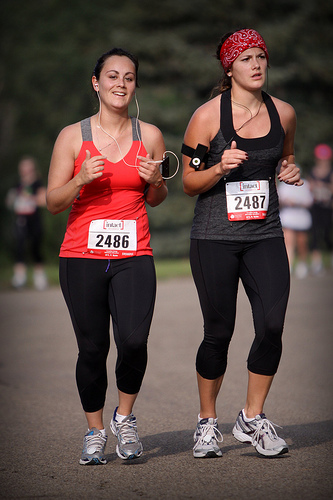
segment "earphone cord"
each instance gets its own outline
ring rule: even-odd
[[[137,168],[137,165],[132,165],[127,163],[122,152],[119,144],[116,138],[110,134],[102,127],[101,122],[101,103],[98,91],[97,93],[100,105],[98,115],[98,128],[99,128],[116,143],[118,149],[121,156],[122,157],[120,161],[123,161],[127,166]],[[136,129],[137,137],[139,137],[140,138],[139,145],[136,155],[136,163],[139,153],[140,149],[142,145],[141,134],[140,136],[138,127],[139,113],[139,106],[136,95],[135,93],[135,100],[137,109],[136,124]]]
[[[123,155],[119,144],[115,137],[108,133],[102,126],[100,121],[101,115],[101,103],[99,95],[99,91],[97,93],[100,105],[98,115],[98,127],[108,136],[113,139],[117,146],[120,154],[122,158],[121,159],[128,167],[138,168],[138,165],[132,165],[126,162]],[[168,180],[173,178],[178,172],[180,164],[179,165],[179,160],[177,156],[174,152],[170,151],[165,151],[163,155],[163,160],[153,161],[155,160],[148,161],[148,163],[161,164],[165,158],[167,153],[171,153],[175,157],[177,162],[177,166],[175,172],[172,176],[166,177],[161,176],[164,180]],[[139,132],[138,123],[139,125],[139,115],[140,111],[138,101],[135,93],[135,99],[137,111],[136,122],[136,129],[137,137],[140,138],[139,145],[136,155],[136,163],[138,158],[138,157],[142,144],[141,135]]]
[[[176,176],[176,175],[178,172],[180,165],[180,163],[178,157],[174,152],[170,151],[165,151],[163,155],[163,160],[153,161],[155,160],[149,161],[148,162],[148,163],[161,164],[166,157],[167,152],[168,153],[170,153],[176,158],[177,164],[177,166],[175,172],[171,176],[167,177],[164,177],[162,174],[162,178],[165,180],[169,180]]]

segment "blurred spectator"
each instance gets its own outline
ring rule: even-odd
[[[333,189],[332,148],[325,144],[318,144],[314,150],[315,164],[310,173],[309,178],[310,186],[314,200],[312,208],[312,225],[311,240],[312,262],[311,266],[314,274],[320,273],[323,269],[323,263],[322,252],[327,249],[333,267],[332,223]]]
[[[21,159],[18,165],[19,180],[17,185],[8,192],[6,199],[6,204],[8,208],[14,211],[15,217],[14,229],[15,241],[15,260],[12,284],[15,288],[21,288],[26,284],[27,278],[28,243],[30,244],[31,250],[31,254],[34,266],[33,275],[33,282],[36,289],[43,290],[47,287],[47,280],[44,269],[41,249],[43,232],[41,215],[39,208],[46,205],[46,200],[45,198],[46,190],[38,176],[36,168],[36,162],[34,158],[26,156]]]
[[[295,186],[282,183],[278,187],[280,206],[280,216],[285,238],[286,247],[288,255],[290,268],[295,274],[296,278],[303,279],[308,275],[308,247],[309,233],[312,223],[310,208],[313,202],[313,199],[309,183],[305,180],[303,186]]]

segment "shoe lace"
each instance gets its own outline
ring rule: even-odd
[[[103,433],[97,433],[99,434],[87,435],[86,438],[86,449],[90,451],[90,450],[94,450],[95,453],[103,451],[104,445],[105,445],[106,439],[102,434]]]
[[[136,421],[134,418],[130,418],[132,419],[125,420],[122,422],[117,422],[117,430],[119,435],[124,443],[130,443],[137,442],[139,439],[137,430]]]
[[[200,435],[198,439],[198,444],[204,444],[210,442],[212,438],[216,439],[217,442],[222,442],[223,440],[223,436],[222,434],[217,427],[216,424],[212,424],[208,422],[207,423],[201,424],[200,425]]]
[[[275,440],[279,438],[278,437],[275,427],[283,428],[282,427],[272,422],[266,418],[265,418],[263,419],[257,423],[257,427],[252,437],[252,441],[254,445],[258,444],[260,439],[260,436],[262,431],[268,434],[268,435],[271,440]]]

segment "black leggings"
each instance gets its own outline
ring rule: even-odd
[[[34,264],[40,264],[43,262],[42,253],[42,241],[43,235],[42,224],[39,212],[29,215],[18,215],[15,222],[15,262],[25,263],[27,262],[28,246],[30,243],[31,247],[31,255]]]
[[[110,345],[110,314],[112,318],[114,339],[117,349],[116,378],[118,390],[128,394],[136,394],[141,386],[147,363],[147,342],[154,309],[156,290],[156,277],[153,256],[140,256],[124,259],[102,260],[79,258],[60,258],[60,284],[68,307],[75,332],[79,351],[76,370],[76,377],[79,393],[84,411],[93,413],[104,407],[107,387],[107,372],[106,363]]]
[[[310,248],[312,250],[324,250],[325,248],[331,253],[333,249],[332,234],[332,208],[323,207],[317,204],[314,204],[311,209],[312,221]]]
[[[290,286],[289,266],[283,238],[273,238],[251,243],[224,242],[203,240],[192,240],[190,252],[191,267],[199,298],[204,320],[204,338],[197,353],[196,366],[197,372],[204,378],[214,380],[226,372],[228,348],[234,331],[236,306],[239,278],[241,279],[251,304],[255,331],[255,338],[250,350],[247,362],[249,371],[264,375],[274,375],[278,367],[282,350],[282,333]]]

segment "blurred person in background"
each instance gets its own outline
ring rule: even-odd
[[[308,179],[313,197],[312,214],[312,221],[311,242],[310,246],[311,252],[311,269],[314,274],[318,274],[324,269],[323,258],[323,250],[329,253],[330,264],[333,268],[332,218],[333,198],[333,179],[332,156],[332,150],[330,146],[326,144],[318,144],[314,150],[315,163],[309,175]]]
[[[310,211],[313,201],[309,183],[305,180],[303,185],[297,187],[283,183],[279,184],[278,189],[280,208],[280,217],[283,229],[290,268],[297,278],[302,279],[308,275],[308,257],[309,249],[308,247],[309,233],[312,223],[312,219]]]
[[[14,271],[12,279],[12,284],[14,288],[18,289],[24,286],[27,281],[27,265],[30,252],[33,263],[33,283],[35,288],[41,291],[45,289],[48,284],[46,275],[44,270],[42,253],[43,231],[42,216],[39,208],[46,206],[46,188],[43,186],[38,174],[36,166],[36,160],[30,156],[25,156],[20,159],[18,166],[19,179],[17,185],[7,192],[6,203],[7,207],[13,211],[15,215],[14,229],[15,249],[15,258]]]

